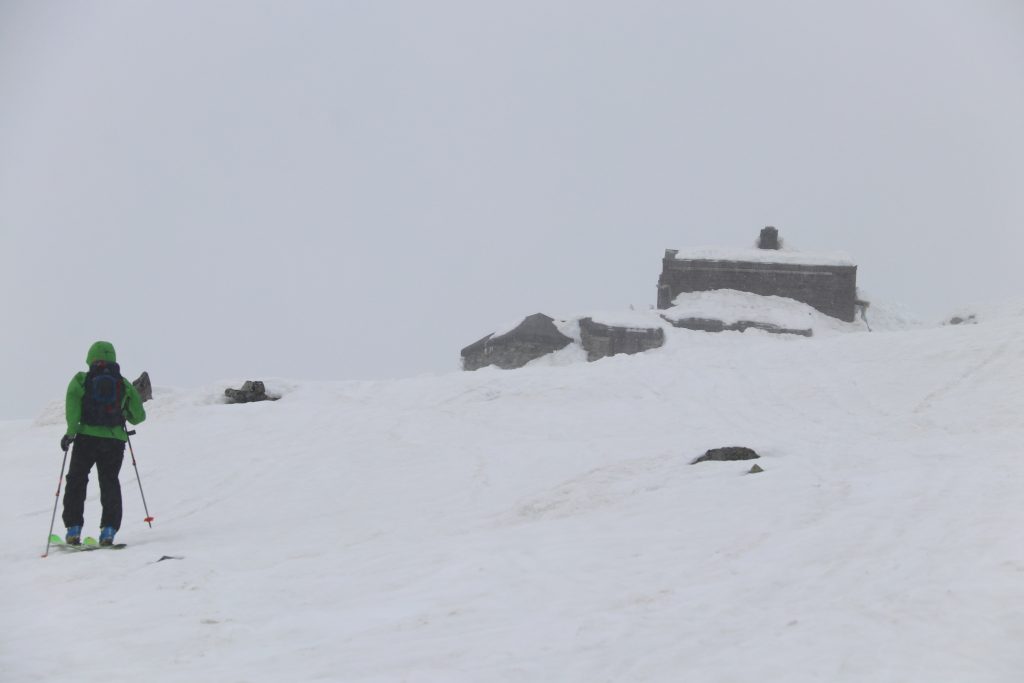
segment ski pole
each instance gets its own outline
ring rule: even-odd
[[[126,431],[126,438],[132,460],[132,464],[135,470],[137,481],[139,485],[140,493],[143,503],[146,516],[144,520],[151,528],[152,526],[153,517],[149,513],[144,494],[138,469],[130,439],[130,435],[134,435],[136,430]]]
[[[66,466],[68,450],[65,448],[62,462],[61,471],[55,496],[55,501],[45,553],[41,557],[47,558],[50,545],[50,539],[53,533],[53,530],[57,508],[59,502],[61,485],[63,480],[65,467]]]

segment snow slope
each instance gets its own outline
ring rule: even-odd
[[[33,421],[0,423],[5,544],[0,551],[0,679],[13,682],[548,681],[850,682],[1007,683],[1024,680],[1024,317],[1009,316],[969,325],[805,338],[681,331],[688,341],[638,356],[509,371],[491,370],[385,382],[269,383],[285,397],[274,404],[220,405],[221,383],[197,391],[159,390],[134,443],[155,527],[147,528],[130,461],[122,472],[127,550],[41,557],[60,463],[60,405]],[[726,445],[748,445],[762,453],[763,474],[747,475],[751,462],[687,464],[706,449]],[[87,531],[95,532],[99,514],[94,480],[87,509]]]

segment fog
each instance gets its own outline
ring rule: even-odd
[[[458,351],[502,323],[540,310],[552,315],[653,305],[663,249],[705,245],[750,246],[762,225],[777,225],[788,247],[849,254],[859,266],[859,283],[868,298],[900,304],[923,319],[937,321],[960,305],[1017,298],[1024,281],[1018,262],[1024,245],[1024,5],[1014,0],[957,2],[550,2],[16,2],[0,1],[0,284],[4,305],[0,351],[6,363],[0,418],[30,418],[58,399],[97,338],[114,342],[126,376],[148,370],[157,386],[198,386],[229,378],[372,379],[458,371]]]

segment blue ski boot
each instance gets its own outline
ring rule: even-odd
[[[81,544],[81,534],[82,526],[72,526],[67,528],[67,531],[65,541],[68,545],[74,545],[76,546]]]
[[[102,527],[99,539],[99,545],[104,546],[109,546],[113,545],[114,538],[116,531],[112,526]]]

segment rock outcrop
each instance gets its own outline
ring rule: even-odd
[[[241,389],[235,389],[231,388],[225,389],[225,395],[229,404],[238,403],[244,403],[271,400],[277,400],[281,397],[267,394],[264,382],[260,381],[245,381]]]
[[[754,450],[746,447],[724,447],[707,450],[705,454],[692,461],[691,464],[695,464],[708,461],[734,461],[756,459],[760,457]]]
[[[132,382],[133,385],[139,394],[143,403],[152,399],[152,384],[148,372],[144,371],[137,379]]]

